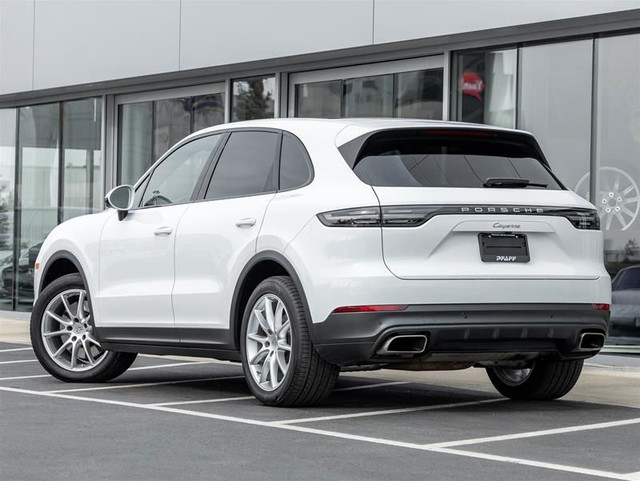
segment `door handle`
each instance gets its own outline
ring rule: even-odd
[[[251,227],[256,224],[256,219],[252,218],[244,218],[237,221],[236,221],[235,225],[240,228],[245,227]]]
[[[164,227],[160,227],[155,230],[154,231],[154,235],[157,236],[169,236],[172,232],[173,228],[166,226],[162,226]]]

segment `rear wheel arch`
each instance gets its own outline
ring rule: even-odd
[[[273,251],[264,251],[257,254],[246,264],[239,277],[234,290],[230,313],[230,330],[234,350],[240,348],[240,334],[244,312],[248,300],[255,289],[263,280],[275,276],[289,276],[298,290],[305,311],[310,331],[313,339],[313,324],[311,320],[309,306],[300,280],[292,264],[280,253]]]

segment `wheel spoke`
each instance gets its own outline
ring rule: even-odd
[[[633,217],[634,213],[630,210],[627,208],[623,206],[621,206],[621,212],[631,217]]]
[[[276,356],[279,367],[283,375],[287,373],[288,367],[285,357],[285,354],[282,352],[278,352]]]
[[[272,389],[276,388],[278,384],[278,372],[279,368],[278,363],[278,356],[273,352],[269,358],[270,381]]]
[[[277,334],[280,339],[285,338],[288,333],[290,329],[290,322],[287,320],[280,328]]]
[[[276,306],[275,312],[274,325],[274,331],[277,332],[279,331],[283,323],[283,315],[285,312],[285,307],[283,303],[279,300]]]
[[[74,318],[74,314],[72,312],[69,304],[67,299],[64,294],[61,294],[60,297],[69,318],[72,319]]]
[[[279,340],[278,343],[278,350],[280,350],[290,352],[291,350],[291,346],[288,344],[287,344],[285,340]]]
[[[61,346],[53,355],[54,358],[60,357],[62,354],[62,353],[66,351],[68,346],[70,345],[72,341],[71,342],[70,338],[66,340]]]
[[[269,364],[270,359],[269,358],[270,356],[268,355],[263,364],[262,367],[259,380],[260,384],[264,384],[267,380],[268,375],[269,371]]]
[[[605,230],[609,230],[610,229],[613,218],[613,216],[611,215],[606,215],[607,219],[606,220],[605,226]]]
[[[62,330],[44,333],[43,336],[46,338],[48,338],[60,336],[68,333],[70,332],[65,329]]]
[[[622,195],[626,195],[631,192],[631,191],[635,189],[635,188],[634,184],[631,184],[621,192]]]
[[[264,307],[266,320],[268,324],[270,330],[272,333],[275,329],[274,311],[271,299],[265,296]]]
[[[82,346],[86,357],[89,362],[89,364],[93,366],[95,364],[95,360],[91,352],[91,348],[86,344],[88,344],[86,340],[82,338]]]
[[[61,324],[65,325],[66,326],[72,325],[72,321],[68,321],[50,311],[51,310],[46,310],[45,314]]]
[[[77,342],[72,342],[72,346],[70,362],[70,366],[73,370],[76,367],[77,363],[77,359],[79,347],[79,342],[75,341]]]
[[[254,314],[258,322],[265,333],[268,333],[269,329],[270,329],[268,324],[264,316],[260,310],[256,309],[254,309]]]
[[[93,344],[99,348],[101,348],[101,344],[90,334],[87,334],[87,341]]]
[[[626,224],[622,215],[619,212],[615,214],[616,219],[617,218],[621,225],[621,228],[624,230]]]
[[[269,350],[267,349],[261,349],[261,350],[257,352],[249,362],[250,365],[260,365],[264,358],[268,356]]]
[[[81,291],[79,295],[77,307],[77,310],[76,317],[81,320],[84,320],[84,304],[85,296],[86,296],[84,291]]]
[[[259,336],[258,334],[252,333],[251,334],[247,334],[247,337],[252,340],[261,344],[264,345],[267,340],[267,337],[263,336]]]
[[[636,196],[637,197],[628,198],[624,199],[622,203],[625,205],[633,203],[640,201],[640,197]]]

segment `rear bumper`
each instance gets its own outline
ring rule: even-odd
[[[599,350],[579,351],[580,337],[585,332],[607,334],[609,311],[595,310],[591,304],[457,304],[452,305],[411,305],[405,311],[331,314],[324,322],[313,324],[312,333],[314,344],[320,355],[328,361],[341,366],[405,362],[417,358],[475,363],[501,359],[531,359],[543,357],[557,359],[577,359],[591,357]],[[376,353],[382,345],[393,334],[419,334],[427,336],[427,344],[424,353],[399,356],[380,355]]]

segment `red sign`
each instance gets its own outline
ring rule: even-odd
[[[480,75],[475,72],[471,71],[464,71],[461,81],[461,89],[464,94],[472,96],[479,100],[483,100],[481,94],[484,90],[485,86],[483,80]]]

